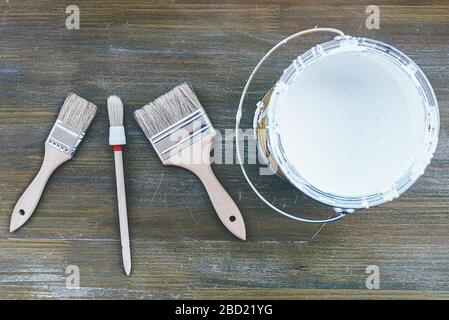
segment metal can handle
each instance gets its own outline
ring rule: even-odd
[[[331,28],[314,28],[301,31],[290,36],[282,40],[267,52],[258,63],[252,72],[243,90],[240,100],[236,116],[236,123],[235,127],[236,133],[236,140],[237,160],[244,176],[249,185],[259,198],[268,206],[272,209],[288,218],[298,221],[308,223],[325,223],[339,220],[346,216],[346,211],[336,212],[336,216],[325,219],[309,219],[297,216],[284,211],[274,205],[264,197],[261,194],[254,185],[248,176],[243,164],[239,150],[240,150],[239,139],[239,128],[242,115],[243,103],[247,94],[250,85],[255,75],[261,66],[269,56],[270,56],[280,47],[286,44],[291,40],[304,35],[320,32],[334,33],[340,36],[344,36],[343,32],[337,29]]]

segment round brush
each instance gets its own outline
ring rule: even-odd
[[[109,96],[107,106],[110,123],[109,138],[109,144],[113,147],[115,162],[118,207],[121,241],[123,265],[127,275],[129,275],[131,271],[131,260],[129,235],[127,211],[125,187],[122,149],[126,142],[126,138],[123,123],[123,104],[120,98],[116,96]]]

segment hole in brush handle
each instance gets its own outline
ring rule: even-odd
[[[229,217],[229,219],[231,222],[235,222],[237,220],[235,216],[233,215]]]
[[[22,209],[19,210],[20,215],[24,216],[25,215],[25,211]]]

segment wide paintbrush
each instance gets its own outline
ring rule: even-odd
[[[195,94],[188,84],[183,83],[142,108],[135,111],[134,115],[136,120],[153,146],[164,165],[172,165],[182,167],[194,173],[203,183],[214,207],[222,223],[236,236],[242,240],[246,240],[246,231],[243,218],[238,208],[232,199],[217,179],[210,166],[210,154],[216,133],[206,113]]]
[[[45,143],[45,156],[41,168],[36,176],[17,202],[12,214],[10,225],[10,232],[13,232],[19,228],[28,221],[33,213],[40,199],[46,184],[53,171],[63,163],[71,159],[77,149],[97,111],[97,106],[92,103],[71,92],[66,98],[64,103],[59,113],[58,118],[53,127]]]

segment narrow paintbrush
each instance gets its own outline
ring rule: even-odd
[[[86,131],[94,117],[97,110],[97,106],[73,93],[70,93],[66,98],[64,103],[59,113],[58,118],[53,127],[45,143],[45,154],[43,162],[39,172],[18,201],[13,211],[10,224],[10,231],[13,232],[22,226],[32,215],[40,199],[46,184],[53,171],[63,163],[71,159],[84,136]]]
[[[182,167],[196,174],[203,183],[214,207],[222,223],[236,236],[242,240],[246,240],[246,231],[243,218],[237,206],[216,178],[210,166],[210,153],[216,132],[195,94],[188,84],[184,83],[175,88],[142,108],[135,111],[134,115],[136,120],[153,146],[164,165],[173,165]]]
[[[131,268],[131,260],[129,234],[125,188],[123,162],[122,148],[126,143],[126,138],[123,123],[123,104],[120,98],[116,96],[110,96],[108,99],[108,113],[110,122],[109,139],[109,144],[113,147],[114,153],[117,190],[117,194],[119,218],[121,241],[123,263],[126,274],[130,276]]]

